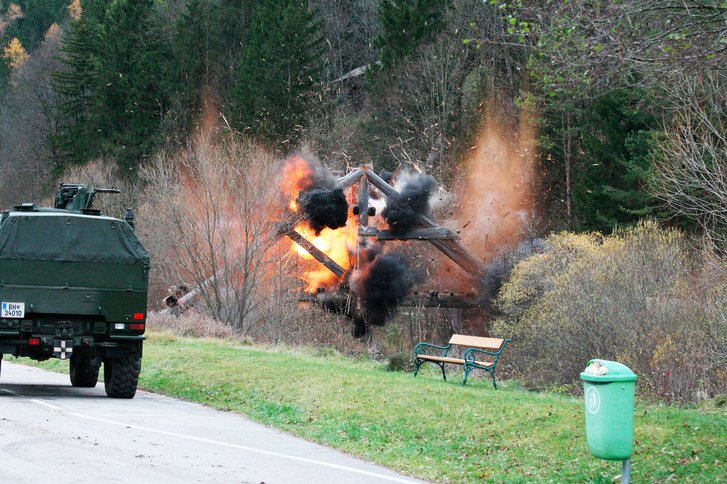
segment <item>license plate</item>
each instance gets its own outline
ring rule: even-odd
[[[0,308],[0,317],[5,318],[25,318],[25,303],[21,302],[2,302]]]

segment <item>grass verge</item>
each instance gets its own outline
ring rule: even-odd
[[[385,365],[366,360],[354,360],[326,352],[269,351],[235,342],[191,339],[152,333],[145,347],[140,385],[145,389],[244,414],[256,420],[425,480],[458,482],[489,481],[526,482],[541,481],[572,482],[611,482],[620,472],[620,463],[601,461],[590,456],[586,445],[582,400],[571,396],[528,392],[513,382],[503,382],[496,391],[488,380],[476,379],[461,387],[461,371],[451,374],[451,380],[445,383],[438,372],[427,370],[414,379],[410,373],[386,372]],[[678,480],[682,482],[717,482],[726,480],[727,434],[727,405],[693,408],[664,407],[638,402],[635,417],[635,447],[632,476],[635,482]],[[63,370],[66,364],[54,359],[41,366]]]

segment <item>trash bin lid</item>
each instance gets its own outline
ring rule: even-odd
[[[624,382],[637,380],[637,375],[628,367],[620,363],[607,360],[594,359],[589,361],[586,369],[580,373],[581,380],[587,381],[605,383],[612,382]]]

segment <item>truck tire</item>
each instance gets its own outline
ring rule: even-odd
[[[70,362],[70,379],[73,387],[90,388],[94,388],[98,381],[99,367],[93,364],[91,356],[77,355],[75,353],[71,355]]]
[[[108,358],[104,359],[104,374],[105,390],[108,397],[115,398],[124,398],[129,399],[134,397],[137,388],[139,375],[141,368],[141,358],[134,356],[126,356],[118,358]]]

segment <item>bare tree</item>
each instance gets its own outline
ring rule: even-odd
[[[677,110],[667,124],[664,137],[658,143],[662,155],[655,159],[655,173],[653,187],[654,194],[666,202],[674,213],[692,218],[703,227],[708,238],[722,251],[727,250],[727,137],[726,133],[727,113],[727,77],[714,72],[701,79],[687,79],[682,83],[673,86],[669,89],[671,98],[681,100],[683,104]]]
[[[653,85],[658,81],[670,82],[683,76],[687,72],[713,71],[724,72],[727,58],[727,7],[724,3],[707,0],[635,0],[626,2],[610,0],[602,2],[528,2],[519,13],[527,22],[520,24],[517,20],[510,30],[510,44],[530,38],[526,43],[551,71],[546,83],[548,89],[570,88],[579,83],[583,89],[599,92],[618,82],[626,81],[640,85]]]
[[[246,334],[259,319],[264,300],[263,293],[274,274],[276,265],[271,249],[278,240],[275,223],[279,219],[274,161],[268,153],[255,145],[230,139],[214,144],[202,136],[176,156],[159,157],[143,175],[148,184],[144,214],[159,221],[161,226],[172,228],[167,235],[173,242],[157,246],[157,254],[170,265],[176,266],[177,272],[185,281],[200,288],[206,310],[216,319],[232,327],[240,334]],[[155,227],[149,227],[149,231],[155,232]]]
[[[47,32],[43,44],[33,52],[29,59],[12,74],[10,89],[0,109],[0,166],[5,173],[12,173],[14,176],[4,176],[0,182],[0,201],[5,205],[38,199],[47,194],[51,178],[51,161],[54,157],[54,147],[53,136],[56,131],[54,112],[58,101],[52,86],[52,72],[59,67],[58,57],[61,28],[55,24]]]

